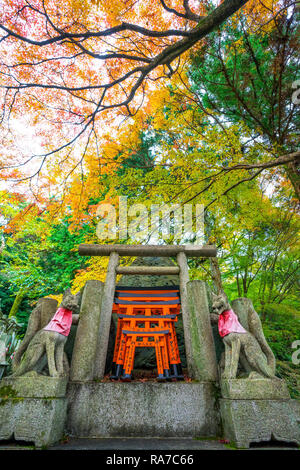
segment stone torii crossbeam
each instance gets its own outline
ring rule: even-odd
[[[104,376],[105,367],[109,338],[113,303],[116,284],[116,278],[117,274],[125,275],[129,274],[152,275],[179,275],[181,303],[188,373],[191,377],[195,376],[194,371],[191,338],[191,331],[188,299],[187,290],[187,284],[189,280],[187,257],[216,257],[217,252],[215,246],[211,245],[200,246],[194,245],[122,245],[118,244],[112,245],[84,244],[79,245],[79,254],[83,256],[109,256],[109,260],[104,288],[101,302],[100,315],[100,319],[93,375],[95,379],[101,380]],[[127,266],[123,267],[119,266],[119,262],[120,256],[157,257],[176,257],[178,266]]]

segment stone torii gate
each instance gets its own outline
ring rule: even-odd
[[[217,366],[212,332],[210,324],[208,304],[205,283],[201,281],[189,281],[187,257],[216,257],[216,247],[211,245],[200,246],[192,245],[122,245],[118,244],[112,245],[84,244],[79,246],[79,254],[83,256],[109,256],[109,262],[104,286],[99,284],[99,296],[101,290],[100,309],[100,318],[97,327],[97,338],[94,347],[93,364],[91,364],[93,379],[101,380],[104,376],[109,337],[117,274],[164,275],[175,275],[179,276],[182,315],[188,373],[190,377],[200,380],[215,381],[217,377]],[[176,257],[178,266],[119,266],[120,256],[155,257]],[[81,361],[80,354],[82,348],[78,345],[73,354],[71,370],[71,380],[82,379],[78,376]],[[87,359],[85,354],[85,365]]]

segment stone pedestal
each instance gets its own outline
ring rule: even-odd
[[[269,441],[273,440],[290,443],[300,444],[299,417],[294,412],[293,400],[237,400],[221,399],[220,404],[224,433],[224,437],[235,444],[239,448],[248,448],[251,443]]]
[[[284,380],[274,379],[263,379],[243,379],[225,380],[221,381],[221,392],[223,397],[220,401],[220,409],[223,425],[224,437],[233,443],[239,448],[247,448],[253,443],[274,440],[291,443],[300,444],[300,417],[296,410],[294,400],[291,400]]]
[[[290,399],[290,397],[285,381],[277,378],[273,379],[258,378],[256,379],[237,379],[221,380],[221,393],[223,398],[236,399],[236,400],[243,399],[281,399]]]
[[[63,436],[66,418],[67,404],[66,393],[67,379],[38,376],[34,374],[27,376],[3,379],[0,383],[0,440],[16,439],[32,443],[39,448],[49,446],[59,441]]]
[[[136,382],[128,383],[70,382],[68,386],[68,409],[67,432],[75,437],[87,438],[114,437],[213,437],[221,435],[220,418],[216,405],[215,386],[212,382],[187,383],[160,383],[150,382],[140,383]]]

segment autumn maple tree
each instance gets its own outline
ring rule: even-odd
[[[299,174],[299,103],[293,99],[293,85],[299,65],[298,13],[295,5],[291,5],[286,1],[286,7],[290,5],[288,14],[274,15],[273,22],[261,20],[261,28],[257,24],[249,26],[250,16],[240,11],[238,18],[231,19],[219,30],[212,33],[204,46],[194,52],[188,65],[179,69],[171,85],[160,90],[160,99],[149,102],[148,111],[148,131],[156,133],[160,153],[159,164],[163,167],[148,175],[149,180],[156,181],[164,172],[171,184],[170,174],[177,173],[177,192],[169,191],[174,201],[185,193],[184,203],[201,197],[207,209],[221,197],[230,197],[230,192],[237,189],[243,192],[246,182],[265,177],[277,189],[286,184],[291,187],[291,194],[298,202],[300,197]]]
[[[132,116],[157,88],[157,80],[171,77],[177,69],[181,56],[243,6],[248,0],[226,0],[222,2],[197,1],[123,1],[103,2],[99,0],[68,0],[62,3],[55,0],[4,0],[1,5],[0,16],[0,73],[0,82],[2,101],[2,124],[5,130],[2,141],[5,148],[9,148],[1,165],[4,177],[17,180],[23,178],[37,176],[50,158],[71,162],[74,149],[81,154],[81,158],[75,157],[72,169],[79,169],[91,145],[100,147],[102,128],[108,129],[112,121],[120,123],[120,115],[124,117]],[[39,137],[40,151],[23,151],[13,138],[14,122],[21,122],[23,127],[36,126],[35,135]],[[20,169],[31,168],[30,175],[24,175]]]

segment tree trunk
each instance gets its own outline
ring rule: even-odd
[[[286,164],[286,171],[295,191],[295,193],[299,201],[300,201],[300,167],[299,162],[293,161]]]
[[[211,259],[210,257],[211,270],[211,274],[213,281],[217,294],[223,292],[223,287],[222,283],[221,274],[217,258],[213,257]]]
[[[238,296],[241,297],[242,297],[241,291],[239,278],[239,274],[237,272],[236,280],[237,284]]]
[[[9,318],[16,317],[19,307],[26,294],[26,289],[25,291],[22,287],[17,294],[14,301],[9,314],[8,317]]]

